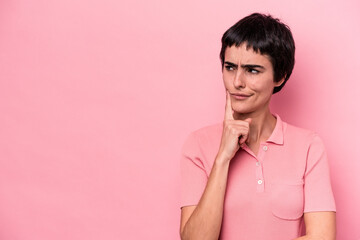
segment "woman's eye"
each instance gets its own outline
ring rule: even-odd
[[[255,69],[249,68],[248,71],[250,73],[255,74],[259,73],[259,71]]]
[[[228,65],[224,67],[229,71],[231,71],[235,69],[231,66]]]

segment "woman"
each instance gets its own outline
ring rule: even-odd
[[[226,89],[226,102],[224,123],[205,127],[191,133],[183,146],[181,162],[182,182],[181,219],[180,233],[182,239],[246,239],[271,240],[308,239],[335,239],[335,205],[331,187],[326,153],[322,141],[316,133],[290,125],[282,121],[279,115],[270,113],[269,105],[272,94],[280,91],[291,75],[294,64],[295,44],[289,28],[278,20],[266,15],[255,13],[242,19],[224,33],[222,40],[221,59],[224,85]]]

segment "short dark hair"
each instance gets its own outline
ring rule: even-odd
[[[243,43],[247,43],[247,49],[252,48],[255,52],[259,52],[263,55],[268,55],[272,64],[274,73],[274,81],[279,82],[282,78],[286,78],[283,84],[274,88],[273,93],[279,92],[291,75],[295,61],[295,45],[293,37],[289,27],[278,19],[268,15],[258,13],[254,13],[237,22],[224,33],[221,40],[222,44],[220,55],[220,58],[223,69],[224,65],[225,49],[234,45],[238,47]]]

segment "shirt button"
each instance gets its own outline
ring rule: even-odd
[[[256,166],[260,166],[260,162],[256,162]]]
[[[268,147],[267,146],[263,146],[263,150],[266,151],[268,150]]]
[[[258,180],[258,183],[259,185],[262,184],[263,181],[262,180]]]

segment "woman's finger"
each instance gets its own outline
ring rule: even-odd
[[[233,114],[233,110],[231,105],[231,101],[230,94],[226,89],[226,98],[225,115],[225,120],[234,120]]]

